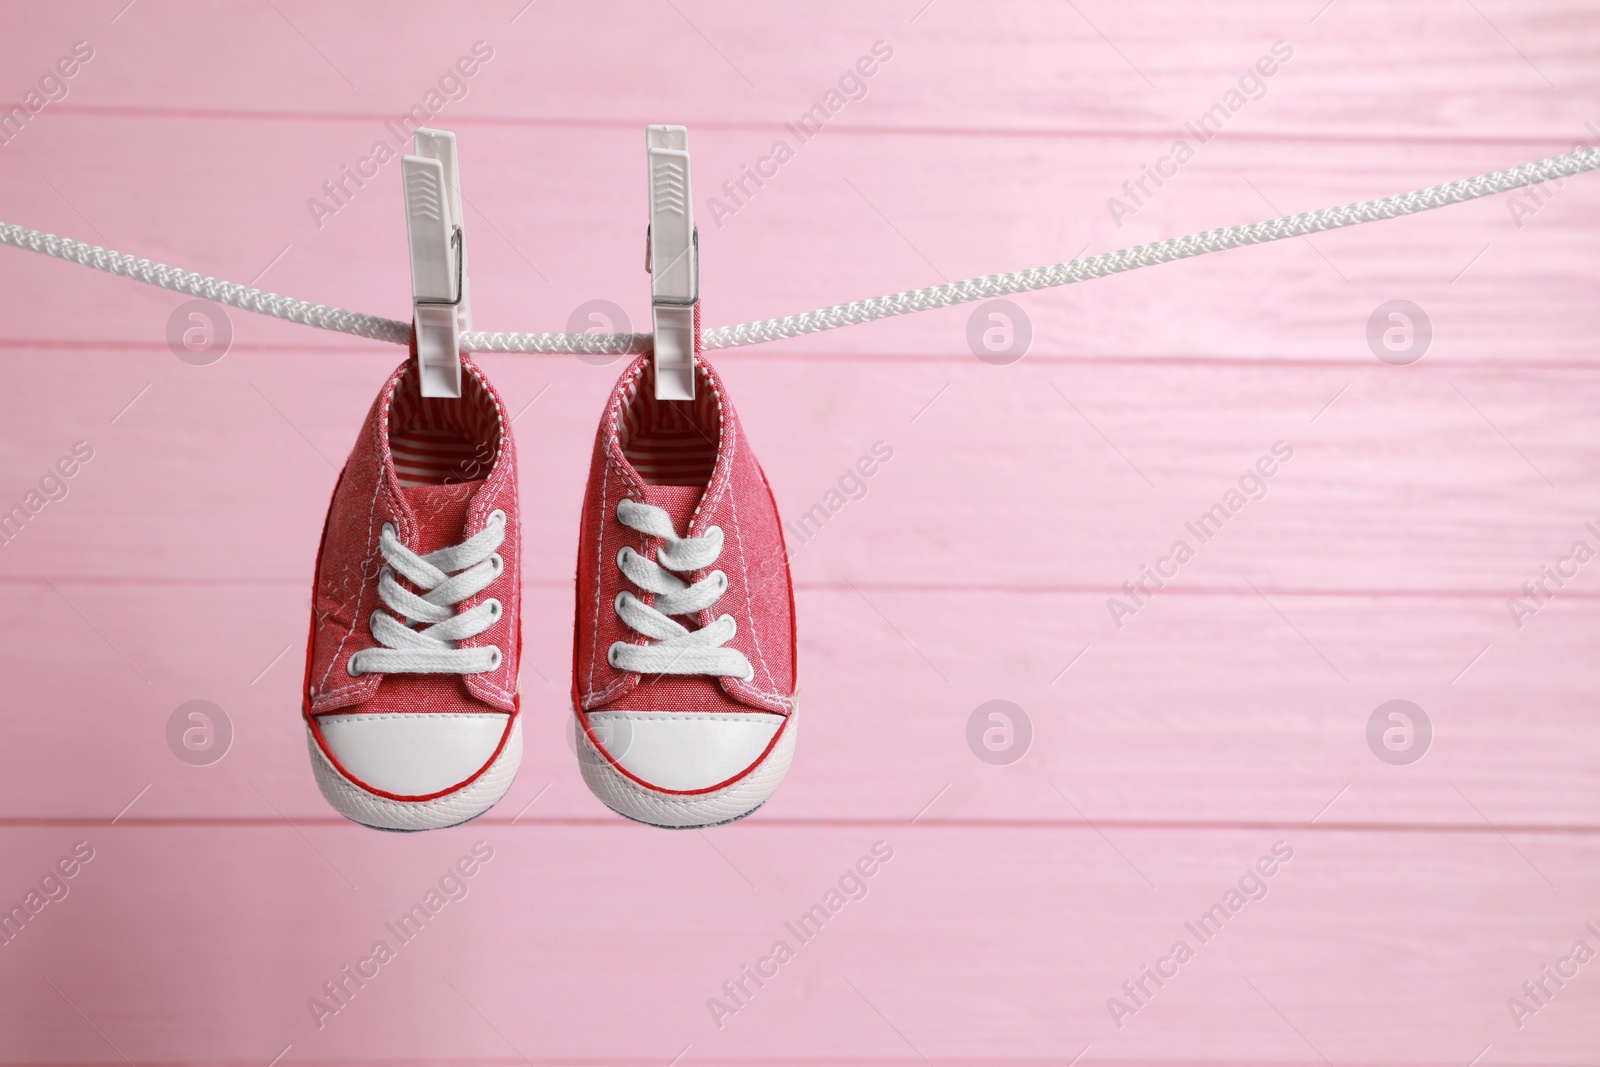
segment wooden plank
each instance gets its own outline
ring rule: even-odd
[[[1117,632],[1108,625],[1103,594],[895,589],[864,580],[858,585],[800,587],[802,739],[794,772],[760,818],[787,822],[924,819],[984,824],[1094,822],[1195,825],[1300,824],[1317,816],[1343,826],[1597,827],[1599,745],[1590,726],[1600,683],[1585,653],[1600,607],[1593,598],[1556,601],[1519,633],[1507,629],[1491,599],[1294,595],[1269,590],[1163,594]],[[61,816],[110,819],[139,796],[127,819],[337,820],[312,782],[298,713],[307,613],[305,588],[283,583],[79,583],[8,585],[11,612],[0,635],[12,650],[13,740],[30,758],[13,762],[0,786],[0,817],[33,821]],[[518,785],[491,818],[508,821],[537,796],[526,818],[612,820],[579,780],[568,734],[571,612],[569,587],[540,583],[525,590],[527,750]],[[166,727],[178,706],[197,698],[220,705],[233,727],[233,748],[214,766],[190,767],[170,751]],[[1431,746],[1409,767],[1387,764],[1368,747],[1367,724],[1380,705],[1399,698],[1417,703],[1432,724]],[[1031,722],[1032,745],[1009,767],[985,764],[969,745],[969,720],[990,700],[1013,701]]]
[[[1462,5],[1436,0],[1396,7],[1373,0],[1276,6],[1247,2],[1212,3],[1170,19],[1109,3],[972,6],[915,2],[823,3],[785,12],[706,2],[644,8],[621,2],[526,9],[524,2],[418,9],[402,18],[375,2],[327,8],[305,2],[226,10],[193,1],[157,5],[116,18],[122,3],[109,0],[93,10],[39,8],[20,13],[0,55],[18,97],[78,39],[91,41],[96,55],[69,84],[68,96],[40,114],[206,112],[313,123],[331,114],[363,114],[386,120],[420,104],[445,125],[601,123],[640,124],[662,117],[695,125],[743,123],[775,132],[815,104],[880,39],[894,52],[829,126],[867,136],[882,128],[1015,130],[1058,135],[1080,130],[1174,132],[1218,103],[1279,40],[1290,56],[1262,84],[1246,80],[1226,129],[1235,137],[1312,132],[1327,137],[1573,139],[1597,116],[1589,105],[1600,85],[1590,60],[1593,14],[1559,1]],[[493,56],[459,84],[439,80],[480,41]]]
[[[1600,1034],[1600,992],[1585,968],[1518,1031],[1504,1002],[1581,937],[1593,945],[1596,841],[1519,835],[1514,844],[1563,887],[1554,891],[1498,836],[1239,831],[1213,833],[973,830],[900,825],[776,830],[757,823],[702,834],[663,834],[617,822],[607,828],[469,827],[400,840],[353,829],[57,828],[3,832],[8,901],[80,839],[96,850],[64,901],[50,905],[3,951],[0,1049],[9,1061],[68,1058],[144,1062],[265,1062],[291,1044],[293,1062],[665,1063],[689,1045],[686,1062],[805,1063],[1065,1063],[1088,1045],[1102,1062],[1184,1064],[1205,1061],[1463,1064],[1487,1045],[1516,1062],[1587,1064]],[[404,945],[388,928],[481,840],[494,856]],[[894,853],[807,943],[787,929],[878,841]],[[1293,854],[1206,944],[1186,930],[1280,840]],[[382,939],[394,956],[318,1030],[306,1002]],[[1184,938],[1195,955],[1118,1030],[1106,1003]],[[784,939],[795,956],[718,1029],[706,1002]]]
[[[1172,581],[1177,589],[1243,588],[1246,581],[1292,590],[1468,593],[1496,600],[1508,631],[1517,629],[1504,603],[1583,540],[1594,550],[1600,443],[1591,427],[1600,382],[1591,371],[1477,369],[1450,365],[1310,367],[1265,363],[1209,365],[1067,363],[1028,358],[1007,368],[967,359],[905,366],[896,361],[814,361],[743,354],[718,357],[747,430],[775,486],[798,579],[810,582],[868,581],[924,587],[981,586],[1118,593],[1183,541],[1195,554]],[[385,347],[349,357],[244,347],[213,367],[186,367],[166,353],[106,356],[73,350],[14,349],[36,385],[0,399],[0,412],[16,436],[3,462],[0,502],[8,509],[81,440],[95,455],[0,553],[0,574],[15,577],[309,580],[330,487],[376,390],[400,357]],[[572,357],[498,356],[483,360],[512,410],[521,451],[527,578],[566,583],[594,428],[619,365],[595,368]],[[1561,595],[1593,595],[1583,571]],[[1239,504],[1221,531],[1209,508]],[[1248,476],[1264,460],[1273,477]]]

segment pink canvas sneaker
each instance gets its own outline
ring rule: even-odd
[[[376,400],[338,481],[329,507],[316,569],[304,702],[311,761],[318,785],[333,808],[357,823],[388,830],[425,830],[459,824],[484,812],[504,795],[516,774],[522,751],[519,705],[520,619],[519,519],[515,452],[503,404],[477,368],[464,358],[460,400],[421,397],[413,357],[391,375]]]
[[[578,562],[573,695],[581,772],[592,791],[614,811],[636,821],[664,827],[699,827],[735,820],[755,810],[774,792],[790,766],[796,738],[795,653],[792,590],[777,509],[720,380],[708,365],[697,362],[697,399],[691,402],[655,401],[647,356],[634,361],[615,386],[600,424],[583,508]]]

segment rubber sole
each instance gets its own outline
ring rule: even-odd
[[[469,821],[485,813],[506,794],[514,780],[522,758],[522,723],[519,715],[511,733],[497,757],[483,773],[459,790],[426,801],[401,801],[375,795],[345,776],[329,761],[307,727],[307,738],[314,774],[321,792],[332,807],[351,821],[373,829],[406,832],[449,828]]]
[[[768,800],[784,779],[792,761],[797,735],[798,705],[783,726],[783,735],[762,762],[742,778],[717,791],[687,795],[666,793],[643,786],[618,770],[596,747],[582,728],[575,730],[580,771],[591,792],[611,810],[629,820],[663,829],[696,829],[726,824],[748,816]]]
[[[706,824],[702,826],[686,825],[668,825],[643,821],[621,813],[613,811],[628,821],[660,829],[673,830],[686,830],[712,828],[729,824],[740,821],[751,816],[764,805],[759,804],[754,808],[742,814],[714,823]]]

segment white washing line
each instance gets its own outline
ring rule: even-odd
[[[1418,213],[1600,168],[1600,147],[1586,147],[1561,155],[1413,192],[1246,225],[1227,227],[1034,269],[965,280],[858,301],[791,316],[703,331],[703,346],[716,349],[755,344],[942,307],[1069,284],[1193,256]],[[13,224],[0,223],[0,242],[222,304],[312,326],[405,345],[409,339],[412,324],[281,296]],[[650,334],[506,333],[470,332],[461,334],[462,346],[469,351],[602,354],[648,351]]]

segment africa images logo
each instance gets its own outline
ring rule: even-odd
[[[894,49],[887,41],[879,40],[872,45],[870,52],[859,57],[816,102],[794,121],[784,123],[784,129],[794,139],[779,138],[752,164],[741,164],[739,177],[722,182],[723,197],[712,196],[706,199],[706,211],[718,228],[745,207],[760,189],[779,174],[781,168],[795,157],[799,148],[821,133],[825,126],[850,103],[864,100],[869,91],[868,80],[875,76],[894,56]]]
[[[1182,167],[1196,156],[1199,148],[1217,137],[1228,122],[1251,102],[1261,100],[1268,93],[1268,82],[1294,55],[1294,47],[1279,39],[1270,47],[1270,54],[1263,54],[1239,76],[1234,86],[1226,90],[1218,101],[1192,121],[1182,124],[1186,135],[1174,140],[1167,153],[1157,158],[1152,165],[1142,163],[1140,177],[1123,182],[1122,190],[1126,199],[1114,196],[1107,199],[1107,210],[1119,230],[1127,217],[1137,214],[1169,180],[1176,178]]]
[[[738,1014],[768,982],[776,978],[783,967],[796,957],[798,950],[817,937],[821,930],[850,903],[865,899],[870,890],[869,882],[894,858],[894,849],[887,841],[879,839],[873,843],[868,854],[861,855],[823,894],[820,900],[813,903],[794,920],[784,922],[783,928],[788,937],[777,938],[767,954],[757,958],[753,964],[742,964],[736,977],[723,982],[720,996],[709,997],[706,1002],[712,1021],[719,1030],[725,1026],[727,1019]]]
[[[351,164],[341,165],[338,175],[322,184],[323,197],[308,197],[306,204],[312,220],[320,231],[327,217],[338,214],[369,181],[377,177],[381,166],[404,155],[412,134],[438,116],[449,103],[465,100],[470,91],[469,83],[494,56],[494,49],[484,40],[473,42],[469,55],[460,56],[453,65],[445,70],[416,104],[383,125],[387,136],[375,140],[367,153]]]
[[[1111,1018],[1120,1031],[1126,1024],[1126,1020],[1146,1008],[1161,989],[1180,974],[1182,968],[1196,958],[1199,949],[1217,938],[1227,923],[1252,903],[1264,900],[1270,892],[1269,880],[1294,858],[1294,848],[1281,838],[1273,843],[1269,853],[1261,855],[1214,903],[1195,920],[1183,923],[1186,933],[1194,939],[1194,945],[1182,936],[1174,941],[1167,954],[1156,959],[1154,965],[1142,964],[1138,975],[1122,983],[1122,996],[1107,997],[1106,1005]]]

